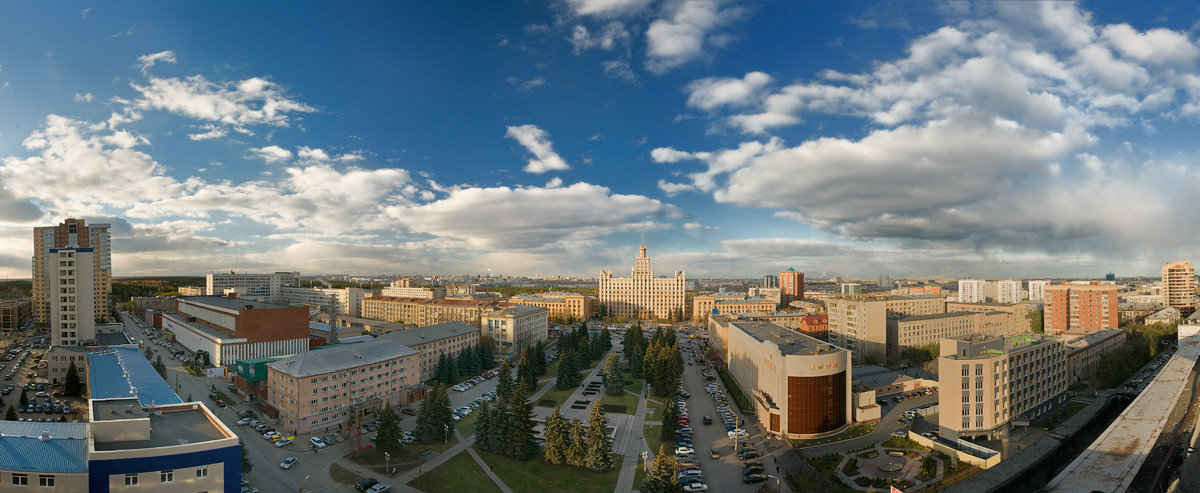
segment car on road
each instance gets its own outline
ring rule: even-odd
[[[276,436],[280,436],[278,432],[277,432],[273,430],[263,433],[262,437],[269,440],[273,437]]]
[[[366,490],[366,493],[383,493],[387,492],[391,490],[391,485],[387,483],[378,483]]]
[[[748,484],[759,483],[764,482],[768,479],[766,475],[762,474],[751,474],[743,477],[743,483]]]
[[[757,451],[752,450],[744,452],[738,454],[738,459],[743,461],[747,460],[760,458],[761,456]]]
[[[691,447],[684,446],[680,446],[675,449],[675,453],[680,454],[678,453],[683,453],[694,454],[695,450]]]
[[[702,477],[703,473],[699,470],[686,470],[688,471],[679,472],[677,476],[678,478],[693,477]]]
[[[713,421],[711,417],[709,416],[703,416],[702,421],[704,425],[711,425]]]
[[[749,434],[745,430],[739,429],[735,429],[727,432],[727,436],[732,439],[733,438],[748,438]]]
[[[292,438],[284,438],[275,442],[275,446],[280,448],[288,445],[292,443],[293,443],[294,439]]]
[[[280,467],[283,469],[289,469],[299,460],[294,457],[287,457],[281,462]]]
[[[684,492],[701,492],[708,491],[708,486],[703,483],[692,483],[682,487]]]
[[[326,443],[319,437],[311,437],[310,440],[311,443],[318,448],[322,448],[326,447]]]
[[[240,491],[240,493],[259,493],[260,490],[258,488],[250,486],[243,486]]]
[[[240,426],[243,426],[248,424],[252,422],[254,420],[250,418],[242,418],[236,423]]]
[[[362,492],[366,491],[380,482],[374,478],[364,478],[356,483],[355,487],[358,491]]]
[[[751,466],[743,469],[743,475],[748,476],[754,474],[760,474],[764,472],[764,468],[760,466]]]

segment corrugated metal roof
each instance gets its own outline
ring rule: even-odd
[[[387,339],[378,339],[373,341],[355,344],[341,345],[318,351],[304,352],[287,359],[273,362],[266,365],[292,376],[300,377],[331,372],[371,364],[390,359],[418,353],[411,348]]]
[[[0,470],[58,473],[87,473],[87,423],[40,423],[32,422],[0,421]],[[51,437],[46,441],[40,438],[44,431]]]
[[[161,377],[136,346],[119,346],[91,349],[87,351],[89,376],[88,380],[90,397],[94,399],[121,398],[136,397],[142,405],[160,405],[181,403],[182,401]]]
[[[410,347],[454,337],[473,332],[480,333],[479,328],[460,322],[447,322],[404,330],[390,332],[379,336]]]

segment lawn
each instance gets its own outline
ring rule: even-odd
[[[634,489],[639,488],[641,484],[644,480],[647,475],[646,470],[646,465],[644,461],[639,458],[638,461],[638,465],[635,472],[634,485]]]
[[[1035,422],[1034,426],[1048,431],[1053,429],[1087,406],[1085,403],[1070,401],[1065,406],[1042,418]]]
[[[625,369],[622,372],[623,380],[630,383],[625,383],[625,391],[635,394],[640,394],[642,390],[644,379],[640,378],[633,378],[630,374],[629,369]]]
[[[496,485],[484,472],[468,453],[464,451],[456,455],[432,470],[425,473],[409,483],[409,485],[422,491],[433,492],[499,492],[500,490]]]
[[[661,425],[650,425],[645,427],[645,431],[644,432],[647,443],[651,450],[656,454],[658,453],[660,444],[662,443],[661,436]]]
[[[333,480],[340,483],[351,484],[356,483],[360,478],[352,472],[345,468],[335,463],[330,465],[329,474]]]
[[[816,473],[803,474],[788,477],[788,481],[799,491],[819,491],[823,493],[849,493],[858,491],[841,482],[834,473],[843,456],[835,454],[816,458],[807,459],[808,463],[816,469]]]
[[[563,404],[568,399],[575,389],[571,389],[561,390],[553,387],[543,395],[538,401],[534,403],[536,406],[553,408],[557,408]],[[552,381],[549,385],[555,385]]]
[[[612,470],[602,473],[595,473],[579,467],[547,464],[540,455],[530,461],[520,461],[485,451],[478,451],[483,460],[493,468],[493,472],[514,492],[534,492],[539,493],[563,491],[605,493],[612,492],[615,488],[624,457],[619,455],[615,456]]]
[[[462,433],[468,436],[474,433],[473,425],[480,414],[480,408],[476,408],[475,411],[456,422],[457,429]]]
[[[869,435],[875,430],[877,423],[866,423],[852,426],[846,430],[835,435],[816,439],[803,440],[791,439],[789,440],[795,448],[809,447],[813,446],[842,441]]]
[[[604,393],[601,401],[601,405],[623,406],[626,409],[620,413],[627,414],[634,414],[638,405],[639,398],[637,395],[626,392],[620,396],[614,396]]]
[[[438,442],[426,445],[418,441],[401,449],[398,453],[391,456],[389,463],[402,465],[416,462],[425,451],[430,450],[441,453],[458,442],[457,436],[451,435],[448,443]],[[386,461],[382,452],[376,448],[371,448],[350,458],[357,463],[370,466],[384,466]]]

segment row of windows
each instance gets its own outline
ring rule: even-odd
[[[11,480],[13,486],[28,486],[29,482],[29,475],[25,474],[19,474],[13,473]],[[38,487],[55,487],[55,476],[51,475],[38,475]]]
[[[140,473],[128,473],[124,475],[124,486],[135,486],[139,485],[140,477]],[[164,470],[159,472],[160,476],[160,483],[170,483],[175,481],[175,470]],[[203,467],[194,469],[196,479],[200,479],[207,478],[209,474],[209,467]]]

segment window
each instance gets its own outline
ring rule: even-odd
[[[55,487],[55,476],[41,475],[39,477],[39,487]]]
[[[160,471],[160,482],[166,483],[173,482],[173,470]]]
[[[125,476],[125,486],[134,486],[138,485],[138,474],[134,473],[127,473]]]
[[[28,483],[28,479],[27,475],[23,474],[12,474],[12,485],[19,486],[26,486]]]

